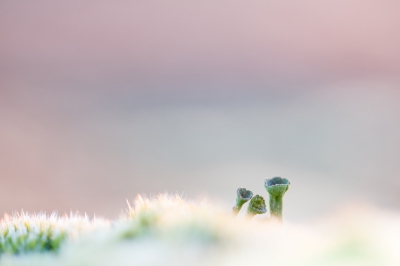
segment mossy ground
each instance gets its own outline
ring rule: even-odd
[[[31,265],[191,265],[343,265],[400,265],[400,254],[398,250],[400,243],[400,219],[398,215],[369,208],[352,207],[330,218],[311,225],[298,225],[287,222],[281,225],[256,216],[253,220],[243,219],[233,216],[229,208],[224,209],[209,204],[184,200],[178,196],[160,195],[154,199],[137,198],[132,207],[128,206],[126,214],[116,221],[109,221],[101,219],[94,220],[84,216],[72,215],[64,217],[53,215],[47,216],[43,214],[31,215],[24,213],[12,216],[5,216],[0,224],[0,265],[10,266]]]

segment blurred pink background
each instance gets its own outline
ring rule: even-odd
[[[389,208],[400,209],[400,163],[400,2],[392,0],[284,1],[66,1],[20,1],[2,0],[0,8],[0,212],[57,210],[61,213],[77,210],[100,216],[117,217],[125,207],[125,199],[133,199],[138,192],[151,196],[163,192],[179,193],[194,199],[205,196],[214,201],[229,203],[234,201],[236,187],[243,186],[266,196],[262,180],[267,177],[283,176],[293,181],[285,202],[285,217],[294,220],[304,220],[328,213],[348,202],[361,201]]]

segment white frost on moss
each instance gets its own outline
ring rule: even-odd
[[[28,213],[22,212],[23,213],[12,215],[5,215],[0,222],[0,254],[20,254],[34,252],[54,251],[58,250],[63,241],[68,238],[73,239],[78,238],[81,234],[89,232],[96,228],[107,226],[108,223],[104,220],[99,219],[91,220],[86,216],[73,215],[60,217],[55,212],[49,216],[43,213],[29,215]]]
[[[396,214],[388,213],[370,208],[351,207],[325,220],[307,226],[287,223],[280,225],[262,220],[242,220],[233,218],[229,208],[222,210],[217,207],[204,203],[186,201],[177,196],[161,195],[155,199],[145,199],[138,197],[123,217],[110,225],[98,226],[84,217],[56,218],[41,216],[38,223],[31,215],[21,219],[2,220],[1,228],[11,228],[15,224],[23,224],[27,221],[34,223],[40,228],[40,224],[52,224],[48,228],[58,228],[62,232],[68,232],[72,237],[67,237],[58,252],[22,252],[18,255],[3,254],[0,260],[0,266],[42,265],[62,266],[73,265],[172,265],[176,266],[185,265],[197,266],[204,265],[294,265],[298,266],[345,265],[400,265],[400,254],[398,250],[400,243],[400,217]],[[25,236],[28,230],[21,229],[19,233]],[[26,239],[41,239],[33,234]]]

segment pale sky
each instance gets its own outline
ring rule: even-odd
[[[0,180],[2,184],[0,212],[24,209],[29,211],[74,210],[102,215],[115,216],[125,207],[125,198],[131,199],[138,193],[154,194],[167,191],[183,193],[192,198],[204,195],[226,202],[233,201],[237,186],[243,186],[267,196],[262,186],[264,178],[281,175],[294,181],[287,200],[288,217],[295,220],[316,217],[349,201],[358,200],[391,208],[399,208],[400,112],[399,101],[400,95],[400,2],[387,0],[291,1],[63,1],[4,1],[0,1]]]

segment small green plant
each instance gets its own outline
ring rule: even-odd
[[[286,192],[289,188],[290,182],[287,178],[275,177],[271,179],[265,179],[264,184],[265,188],[269,194],[269,204],[270,208],[271,218],[282,221],[283,197]],[[265,201],[263,197],[257,195],[252,198],[253,193],[251,191],[244,188],[238,188],[237,193],[236,204],[233,208],[233,212],[236,214],[239,212],[244,203],[250,200],[249,206],[247,211],[248,215],[252,217],[257,214],[262,214],[266,212]]]
[[[275,177],[271,179],[265,179],[264,184],[266,190],[268,191],[269,195],[269,203],[270,207],[271,217],[276,219],[280,221],[282,220],[283,200],[283,197],[286,192],[289,188],[290,184],[290,182],[288,179],[279,177]]]
[[[37,214],[31,215],[24,212],[10,216],[6,214],[0,222],[0,256],[3,254],[20,254],[34,252],[57,251],[62,243],[68,238],[74,238],[82,233],[107,224],[106,222],[98,219],[92,221],[86,216],[73,215],[61,217],[54,213],[49,216],[42,214]]]
[[[238,188],[237,191],[236,203],[233,209],[234,214],[237,214],[241,209],[243,205],[253,197],[253,192],[244,188]]]
[[[265,213],[267,211],[265,201],[263,197],[259,195],[255,195],[250,201],[249,206],[248,204],[247,214],[249,217],[253,217],[254,215],[261,214]]]

